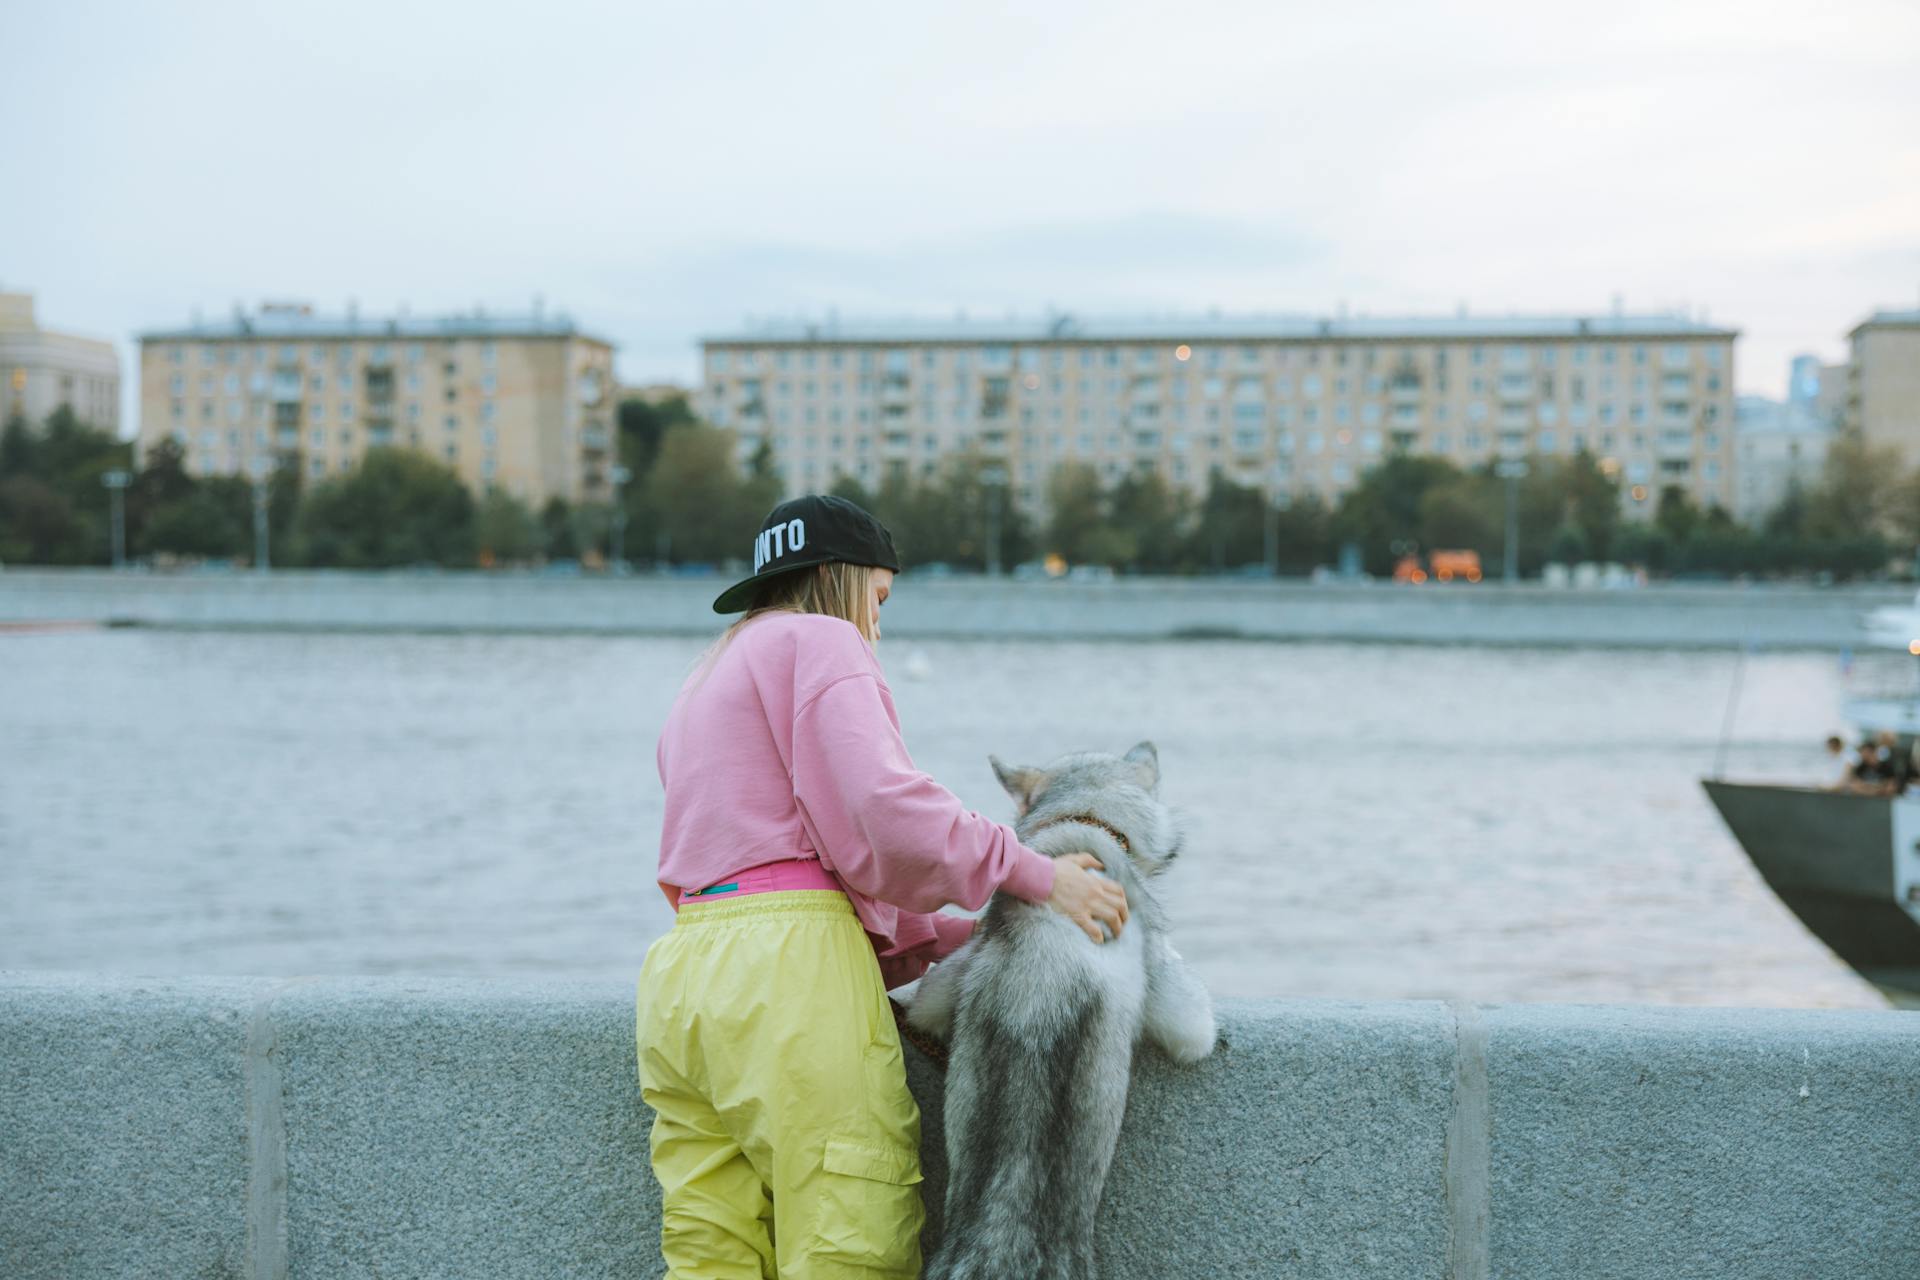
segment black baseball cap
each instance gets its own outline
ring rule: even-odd
[[[833,495],[805,495],[776,505],[767,516],[753,544],[754,573],[725,590],[712,605],[717,614],[746,611],[759,585],[791,570],[835,561],[885,568],[898,573],[900,567],[889,531],[871,514],[853,502]]]

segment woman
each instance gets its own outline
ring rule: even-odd
[[[811,495],[776,506],[754,544],[754,573],[715,600],[716,613],[747,611],[704,656],[678,695],[659,741],[658,763],[666,795],[658,881],[677,913],[675,928],[649,948],[638,985],[637,1026],[641,1091],[655,1113],[650,1154],[663,1191],[662,1249],[672,1277],[917,1277],[920,1268],[919,1123],[885,989],[911,981],[967,940],[974,921],[938,913],[946,902],[977,910],[1000,888],[1073,917],[1096,943],[1126,922],[1125,897],[1116,884],[1087,873],[1099,860],[1087,852],[1046,859],[912,766],[873,646],[898,564],[888,531],[853,502]]]

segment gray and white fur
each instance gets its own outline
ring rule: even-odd
[[[1119,1135],[1135,1046],[1144,1034],[1179,1063],[1195,1063],[1212,1052],[1217,1035],[1209,996],[1168,943],[1168,919],[1152,884],[1179,852],[1183,840],[1173,816],[1158,797],[1159,761],[1152,742],[1142,742],[1124,756],[1093,752],[1066,755],[1041,768],[992,767],[1017,804],[1016,830],[1025,844],[1046,855],[1092,850],[1126,893],[1130,917],[1118,937],[1097,945],[1065,915],[1002,893],[995,896],[972,940],[923,978],[908,1015],[913,1027],[951,1041],[945,1096],[945,1129],[949,1163],[943,1239],[925,1269],[925,1280],[1087,1280],[1095,1274],[1094,1219]],[[1089,815],[1126,835],[1129,850],[1097,825],[1072,820]]]

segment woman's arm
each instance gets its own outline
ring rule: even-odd
[[[947,959],[972,937],[978,922],[972,918],[940,913],[921,913],[901,912],[902,924],[914,923],[906,931],[920,936],[926,930],[916,926],[922,921],[933,934],[923,941],[878,956],[884,986],[890,990],[922,977],[931,965]]]
[[[967,809],[957,796],[915,767],[883,700],[877,678],[857,673],[833,681],[795,711],[792,764],[794,794],[825,861],[851,889],[909,911],[932,912],[949,902],[977,910],[1000,888],[1031,902],[1046,903],[1054,889],[1053,861],[1021,844],[1011,828]]]

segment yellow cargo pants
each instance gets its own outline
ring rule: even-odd
[[[652,1166],[662,1188],[662,1248],[670,1277],[682,1280],[839,1280],[844,1277],[918,1279],[924,1211],[920,1197],[919,1110],[907,1087],[899,1039],[873,950],[844,893],[801,889],[682,905],[673,931],[651,944],[640,975],[637,999],[638,1070],[642,1096],[656,1114],[650,1140]]]

